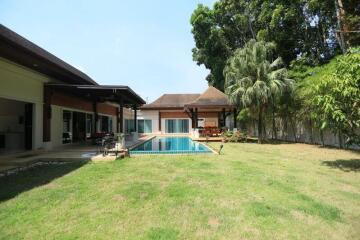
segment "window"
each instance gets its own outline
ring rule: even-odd
[[[134,127],[134,120],[132,119],[125,119],[125,133],[129,133],[134,132],[135,128]]]
[[[141,133],[152,133],[152,120],[148,120],[146,119],[144,120],[138,120],[138,132]]]
[[[70,143],[72,140],[72,112],[68,111],[64,110],[66,111],[63,111],[63,126],[62,143],[65,144]]]
[[[188,119],[166,119],[165,122],[165,132],[168,133],[188,133],[189,131],[189,123]]]
[[[101,129],[100,127],[101,131],[102,132],[103,132],[107,133],[109,130],[109,118],[106,116],[101,116]]]
[[[63,131],[64,133],[68,133],[71,132],[71,125],[72,113],[69,111],[63,111]]]

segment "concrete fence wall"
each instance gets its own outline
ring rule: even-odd
[[[310,123],[302,122],[297,122],[293,125],[291,122],[278,119],[275,124],[276,128],[276,139],[289,142],[307,143],[308,144],[322,145],[334,147],[345,147],[345,137],[338,134],[334,134],[331,130],[328,129],[321,132],[321,131],[313,127],[312,127]],[[254,136],[258,136],[257,125],[256,121],[245,125],[248,134]],[[267,122],[265,130],[267,138],[270,139],[274,138],[273,133],[272,123]],[[353,145],[347,148],[352,149],[360,150],[360,146]]]

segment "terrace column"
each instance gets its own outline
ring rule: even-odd
[[[161,132],[161,113],[159,110],[158,117],[159,121],[158,119],[159,123],[158,121],[159,132]]]
[[[93,107],[94,119],[92,128],[92,132],[94,135],[97,131],[96,127],[97,128],[98,117],[97,108],[97,103],[98,102],[94,101],[92,107]]]
[[[48,86],[44,86],[44,95],[43,114],[43,142],[51,142],[51,97],[52,93],[49,87]]]
[[[191,116],[191,121],[193,130],[195,127],[195,115],[194,110],[192,107],[190,110]]]
[[[137,108],[135,105],[134,110],[134,132],[137,132]]]
[[[198,108],[195,108],[195,128],[198,128]]]
[[[221,128],[222,124],[221,118],[221,114],[222,113],[218,112],[218,128]]]
[[[222,121],[223,125],[222,123],[223,127],[226,127],[226,112],[224,107],[222,110],[222,114],[223,122]]]
[[[234,124],[234,128],[237,128],[237,110],[235,107],[233,110],[233,116]]]
[[[124,132],[123,129],[124,125],[123,110],[123,102],[124,101],[120,100],[118,111],[117,120],[118,120],[117,124],[118,132],[122,133]]]

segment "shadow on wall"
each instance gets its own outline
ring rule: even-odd
[[[328,166],[332,168],[336,168],[346,172],[360,172],[360,159],[350,159],[348,160],[343,160],[327,161],[323,161],[322,164]]]
[[[13,175],[7,176],[0,178],[0,202],[2,202],[11,199],[24,192],[32,189],[49,183],[54,180],[63,176],[81,167],[87,163],[86,161],[82,162],[70,163],[58,165],[47,165],[37,166]]]

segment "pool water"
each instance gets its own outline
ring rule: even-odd
[[[140,145],[130,150],[130,154],[172,154],[193,153],[213,153],[210,149],[203,144],[198,142],[194,142],[191,138],[187,137],[155,137],[148,141],[143,143]]]

